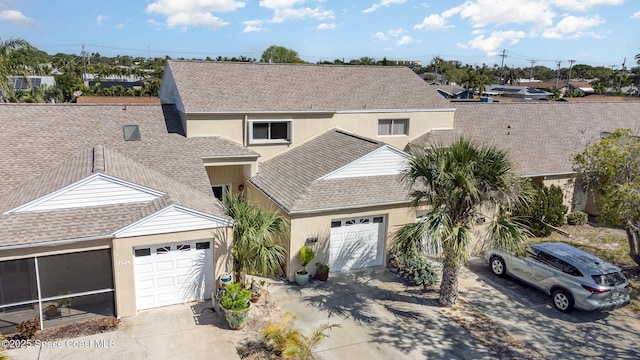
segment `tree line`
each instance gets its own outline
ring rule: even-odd
[[[59,53],[52,55],[38,49],[22,39],[11,39],[4,41],[0,38],[0,99],[4,102],[70,102],[79,92],[87,96],[157,96],[166,62],[170,56],[149,58],[124,55],[109,57],[96,53],[69,54]],[[540,80],[558,80],[564,83],[570,79],[589,79],[597,95],[611,90],[618,95],[624,95],[622,89],[631,85],[638,87],[640,80],[640,67],[624,68],[617,70],[608,67],[577,64],[568,68],[553,69],[543,66],[534,66],[529,68],[480,65],[471,65],[435,57],[426,65],[411,61],[398,62],[384,58],[380,60],[367,56],[349,60],[319,61],[315,64],[385,66],[408,66],[427,80],[442,83],[456,83],[473,91],[478,90],[481,94],[487,84],[517,84],[523,78],[534,78]],[[272,45],[265,50],[259,59],[243,56],[225,57],[219,56],[193,60],[216,61],[284,63],[305,63],[296,51],[282,46]],[[56,86],[30,87],[26,89],[14,89],[11,77],[22,77],[27,80],[29,76],[54,76]],[[134,88],[115,86],[106,89],[100,86],[100,82],[124,79],[142,81],[144,85]],[[88,86],[88,76],[94,81],[94,86]],[[640,66],[640,53],[634,58]]]

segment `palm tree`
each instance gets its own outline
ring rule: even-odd
[[[283,358],[303,360],[313,359],[312,352],[313,348],[321,341],[328,336],[325,332],[341,325],[338,324],[323,324],[313,329],[310,335],[305,335],[299,330],[294,328],[292,323],[297,317],[288,311],[283,315],[278,323],[270,323],[262,332],[266,340],[270,341],[274,349],[281,354]]]
[[[492,246],[514,249],[527,240],[528,232],[524,226],[511,216],[511,209],[528,204],[530,196],[525,184],[512,170],[512,165],[506,152],[490,146],[479,145],[461,137],[447,147],[436,146],[414,150],[410,161],[403,175],[404,179],[411,190],[409,195],[415,208],[428,207],[427,220],[404,225],[394,235],[394,240],[409,251],[422,251],[426,245],[441,243],[444,257],[439,301],[443,306],[455,305],[458,295],[458,275],[462,265],[466,262],[469,247],[474,239],[474,228],[480,219],[490,219],[486,238]]]
[[[486,91],[486,86],[488,86],[492,84],[492,82],[490,78],[487,74],[483,73],[480,73],[476,78],[476,82],[474,87],[478,89],[479,93],[479,95],[481,98]]]
[[[478,73],[474,70],[470,68],[468,68],[466,73],[461,80],[462,85],[470,92],[472,98],[476,88],[478,77]]]
[[[24,40],[20,39],[11,39],[4,41],[0,38],[0,98],[3,102],[7,102],[9,98],[13,98],[13,91],[14,93],[13,85],[11,81],[11,76],[15,75],[28,76],[26,69],[19,64],[12,55],[17,51],[24,48],[31,48],[30,44]]]
[[[239,194],[228,192],[225,198],[227,214],[234,219],[232,248],[231,250],[236,281],[244,284],[245,273],[263,276],[272,276],[281,272],[283,263],[286,255],[286,250],[281,244],[285,237],[289,235],[290,223],[288,218],[274,211],[263,210]]]

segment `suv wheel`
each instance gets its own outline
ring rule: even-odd
[[[498,257],[495,257],[491,258],[490,263],[491,271],[496,275],[501,277],[505,276],[506,272],[506,266],[503,259],[502,259]]]
[[[568,313],[572,311],[574,306],[574,302],[573,298],[570,293],[565,290],[561,289],[557,289],[552,293],[553,306],[558,310],[564,313]]]

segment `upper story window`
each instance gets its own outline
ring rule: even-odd
[[[379,119],[378,122],[378,136],[401,135],[408,135],[408,119]]]
[[[286,143],[291,142],[292,136],[292,121],[249,121],[249,144],[264,143]]]

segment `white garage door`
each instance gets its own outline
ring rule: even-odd
[[[134,263],[136,298],[138,310],[186,302],[194,300],[199,300],[210,297],[213,283],[213,269],[212,252],[209,240],[192,241],[134,248]]]
[[[385,234],[384,216],[374,216],[370,217],[350,218],[332,221],[331,226],[330,249],[330,267],[331,271],[344,271],[374,266],[379,266],[383,264],[383,254]]]

